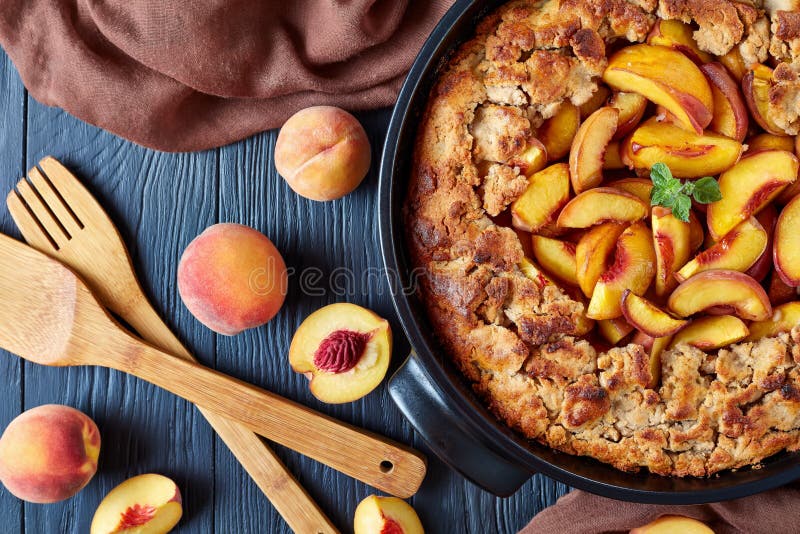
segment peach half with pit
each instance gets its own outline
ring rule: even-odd
[[[371,495],[360,502],[356,509],[353,522],[354,534],[424,534],[424,529],[416,512],[407,502],[395,497],[384,497]]]
[[[683,128],[701,134],[713,117],[713,96],[708,82],[699,67],[682,52],[663,46],[640,44],[623,48],[611,56],[602,77],[604,82],[614,90],[629,92],[637,92],[656,104],[661,105],[674,115]]]
[[[672,338],[669,349],[684,343],[705,351],[715,350],[739,341],[747,337],[749,331],[747,325],[740,319],[732,315],[710,315],[697,318],[682,329]]]
[[[616,107],[606,106],[600,108],[590,115],[579,127],[572,141],[569,157],[569,168],[571,181],[574,191],[578,194],[599,185],[603,179],[603,165],[607,148],[617,130],[619,111]]]
[[[757,321],[764,320],[772,315],[772,308],[764,288],[751,277],[737,271],[725,270],[710,270],[699,273],[680,284],[672,293],[668,300],[668,308],[679,317],[688,317],[696,313],[708,310],[720,315],[731,314],[745,320]]]
[[[722,199],[708,205],[706,214],[709,233],[712,239],[718,240],[742,222],[757,214],[768,205],[789,185],[796,181],[798,170],[798,158],[790,152],[778,150],[765,150],[744,157],[735,165],[723,173],[718,181]]]
[[[181,494],[176,484],[169,478],[159,474],[143,474],[128,479],[111,490],[99,504],[91,523],[90,534],[166,534],[177,524],[182,516],[182,501]]]
[[[210,226],[188,245],[180,260],[177,273],[178,291],[185,305],[198,320],[213,331],[228,336],[235,335],[246,329],[263,325],[274,317],[282,306],[288,287],[288,275],[284,261],[279,251],[267,237],[253,228],[237,224],[224,223]]]
[[[683,281],[700,272],[715,269],[726,269],[745,272],[759,259],[767,248],[768,240],[768,234],[755,217],[751,217],[750,219],[741,223],[709,248],[701,252],[679,270],[675,275],[678,281]]]
[[[674,289],[678,283],[674,276],[677,270],[683,266],[690,256],[691,236],[691,228],[690,223],[684,222],[676,218],[670,209],[655,205],[652,209],[651,222],[656,258],[655,292],[658,297],[663,297]]]
[[[299,111],[286,121],[279,132],[275,147],[274,160],[277,171],[297,194],[314,201],[326,201],[341,198],[356,189],[368,172],[371,161],[371,150],[368,137],[358,120],[348,112],[332,106],[314,106]]]
[[[0,480],[9,492],[20,499],[34,503],[53,503],[72,497],[88,484],[96,472],[101,441],[99,431],[92,419],[78,410],[67,406],[51,404],[35,407],[24,412],[11,421],[0,438]]]
[[[620,145],[621,159],[631,168],[648,171],[655,163],[661,162],[668,166],[675,177],[686,178],[695,178],[718,174],[732,167],[739,159],[743,151],[743,144],[733,139],[710,131],[700,134],[688,131],[672,124],[651,118],[639,126]]]
[[[629,290],[625,290],[622,295],[621,308],[626,321],[640,331],[654,338],[664,337],[673,335],[686,325],[688,321],[684,319],[677,319],[645,298],[637,295]]]
[[[649,212],[649,205],[637,197],[622,190],[608,187],[596,187],[579,194],[564,206],[557,220],[557,226],[564,228],[588,228],[596,224],[610,221],[619,222],[634,222],[645,218]]]
[[[800,235],[798,231],[800,223],[800,197],[794,197],[783,209],[778,217],[774,234],[773,252],[775,269],[782,280],[790,287],[800,287]]]
[[[336,303],[324,307],[309,315],[300,325],[294,335],[289,350],[289,362],[294,371],[305,375],[310,381],[309,387],[312,394],[320,400],[329,403],[342,403],[354,401],[366,395],[378,386],[386,374],[391,357],[392,339],[389,322],[373,312],[357,305],[348,303]]]
[[[621,299],[624,290],[629,289],[638,294],[644,293],[650,285],[655,273],[655,254],[651,232],[643,222],[637,222],[624,230],[617,241],[613,261],[607,270],[601,275],[596,284],[587,311],[587,317],[598,320],[605,319],[613,319],[622,316]]]
[[[555,221],[560,210],[569,201],[570,189],[570,181],[568,165],[564,163],[556,163],[530,176],[528,186],[525,192],[510,205],[513,227],[528,232],[536,232]]]

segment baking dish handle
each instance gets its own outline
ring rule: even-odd
[[[533,473],[508,460],[481,442],[478,438],[448,404],[422,367],[416,354],[412,352],[405,362],[391,378],[388,384],[389,394],[402,412],[437,456],[456,471],[475,484],[498,496],[509,496],[531,477]]]

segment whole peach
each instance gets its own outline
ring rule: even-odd
[[[317,106],[301,110],[288,119],[281,129],[275,147],[275,164],[278,171],[292,189],[301,196],[318,201],[325,201],[340,198],[356,189],[368,172],[371,159],[370,143],[363,128],[356,118],[342,109],[329,106]]]
[[[42,405],[22,413],[9,424],[0,438],[0,480],[13,495],[28,502],[41,503],[51,503],[66,499],[74,495],[88,483],[96,472],[100,446],[100,435],[97,426],[88,416],[73,408],[61,405]]]
[[[198,320],[213,331],[225,335],[235,335],[246,329],[263,325],[275,316],[283,304],[287,288],[287,270],[281,254],[267,237],[258,231],[244,225],[224,223],[209,227],[191,242],[184,252],[179,263],[177,276],[179,293],[185,305]]]

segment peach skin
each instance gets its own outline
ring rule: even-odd
[[[96,472],[101,440],[98,428],[88,416],[71,407],[51,404],[30,409],[15,418],[8,426],[0,439],[0,480],[13,495],[25,501],[36,503],[52,503],[72,497],[89,482]]]

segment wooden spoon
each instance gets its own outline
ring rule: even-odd
[[[426,463],[422,455],[410,448],[343,423],[276,395],[188,360],[170,357],[129,334],[106,313],[82,281],[71,271],[55,260],[7,236],[0,234],[0,347],[39,364],[53,366],[96,365],[127,372],[170,391],[198,405],[240,422],[255,432],[375,487],[403,498],[409,497],[417,491],[425,475]]]

